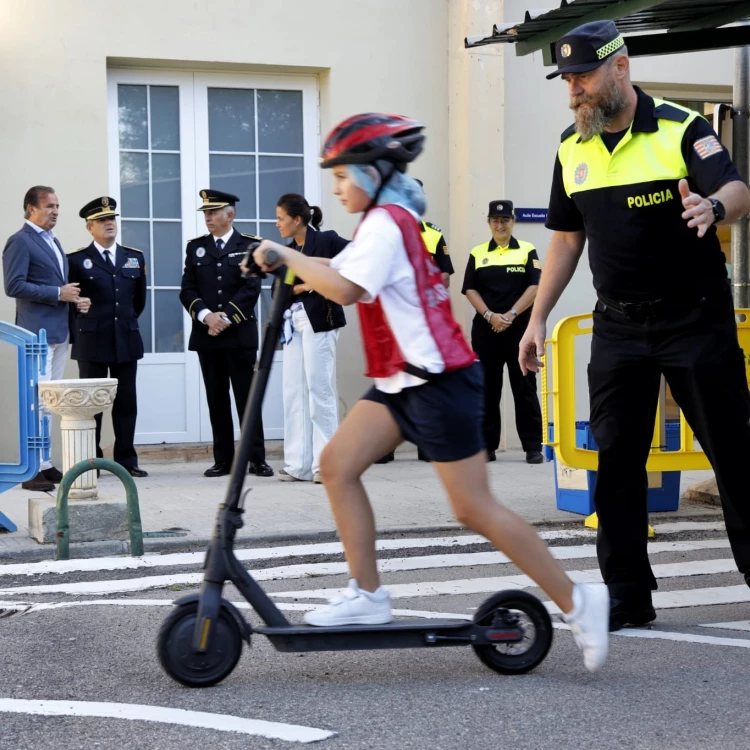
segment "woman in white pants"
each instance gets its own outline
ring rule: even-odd
[[[284,345],[283,378],[284,420],[284,468],[277,474],[281,481],[313,481],[320,484],[319,460],[321,452],[338,427],[336,375],[336,345],[340,328],[346,324],[343,308],[314,291],[301,279],[297,279],[292,303],[286,312],[282,337]],[[333,258],[350,242],[333,231],[317,231],[322,222],[322,212],[318,206],[311,207],[301,194],[284,194],[278,201],[276,210],[277,226],[283,239],[291,239],[289,246],[310,257]]]

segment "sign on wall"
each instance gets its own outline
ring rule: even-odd
[[[548,210],[547,208],[515,208],[516,220],[517,222],[528,223],[542,223],[546,222]]]

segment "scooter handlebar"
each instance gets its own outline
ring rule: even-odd
[[[247,278],[254,276],[262,278],[266,278],[266,274],[255,262],[252,255],[259,245],[259,241],[249,245],[247,254],[245,260],[245,264],[249,270],[243,274],[243,278]],[[265,251],[265,264],[272,265],[279,261],[279,253],[275,250],[271,248]],[[275,271],[271,273],[277,273]]]

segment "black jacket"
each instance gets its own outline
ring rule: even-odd
[[[241,234],[236,229],[220,253],[212,235],[207,234],[187,242],[185,265],[181,285],[180,300],[192,319],[192,330],[189,342],[189,350],[196,351],[237,348],[258,349],[257,325],[254,311],[261,289],[261,280],[256,277],[243,279],[240,265],[248,250],[248,245],[262,238]],[[230,327],[217,336],[210,336],[206,325],[197,318],[198,313],[206,308],[213,312],[223,312],[231,321]]]
[[[346,326],[346,320],[343,308],[340,304],[333,302],[313,290],[294,297],[293,302],[301,301],[307,314],[314,332],[318,333],[340,328]],[[341,237],[334,231],[317,231],[308,225],[305,242],[302,251],[304,255],[311,257],[333,258],[347,246],[350,241]],[[296,283],[302,283],[302,279],[298,279]],[[294,246],[293,241],[289,246]]]
[[[143,253],[136,249],[116,244],[114,261],[115,273],[110,270],[93,242],[89,246],[68,255],[69,269],[69,283],[80,283],[80,295],[91,299],[90,311],[85,314],[74,312],[71,324],[72,359],[87,362],[114,363],[134,361],[144,357],[143,343],[139,329],[138,318],[144,309],[146,300],[146,267]]]

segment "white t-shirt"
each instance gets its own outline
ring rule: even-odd
[[[360,302],[371,303],[378,297],[389,325],[406,362],[432,373],[444,372],[445,364],[430,329],[418,294],[414,270],[408,256],[400,229],[388,212],[380,208],[369,212],[358,228],[355,239],[331,261],[330,265],[346,278],[367,291]],[[375,378],[375,385],[379,390],[395,394],[405,388],[425,384],[425,380],[401,371],[387,378]],[[409,212],[419,221],[417,213]]]

